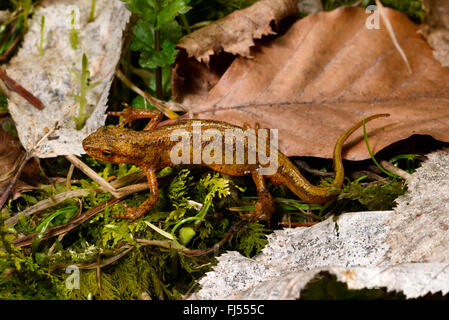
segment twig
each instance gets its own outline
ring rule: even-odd
[[[78,217],[66,224],[49,228],[42,237],[42,240],[50,238],[70,231],[78,226],[96,214],[104,210],[106,205],[111,206],[119,202],[119,199],[112,199],[94,208],[90,209],[83,213]],[[34,233],[29,235],[28,235],[12,241],[12,245],[13,244],[18,247],[23,247],[31,245],[32,241],[39,233]]]
[[[58,204],[66,200],[71,198],[85,196],[96,190],[88,189],[80,189],[78,190],[73,190],[61,193],[47,199],[43,200],[39,202],[34,205],[10,218],[5,221],[5,225],[9,225],[14,226],[18,222],[19,216],[27,217],[37,212],[42,211]]]
[[[300,168],[308,172],[318,176],[326,177],[330,177],[335,175],[335,173],[333,172],[323,172],[319,170],[311,168],[306,162],[302,160],[297,159],[293,162]]]
[[[42,211],[58,204],[68,199],[79,197],[86,196],[93,192],[110,192],[101,187],[100,186],[99,188],[89,189],[84,189],[72,190],[61,193],[47,199],[41,201],[29,208],[6,220],[4,224],[8,224],[12,226],[17,223],[20,215],[24,217],[29,216],[37,212]],[[148,189],[148,183],[141,183],[129,186],[116,190],[119,195],[116,199],[120,199],[128,195]]]
[[[6,73],[1,67],[0,69],[0,78],[5,84],[8,89],[17,93],[25,99],[36,108],[40,110],[42,110],[44,106],[43,105],[41,101],[30,92],[23,87],[17,82],[9,77]]]
[[[136,247],[129,246],[125,246],[119,249],[123,251],[121,251],[116,255],[102,261],[88,264],[82,263],[75,264],[79,269],[91,270],[94,269],[98,268],[98,266],[101,268],[106,266],[118,260],[125,255],[135,248]],[[49,269],[49,273],[57,269],[64,268],[68,266],[73,264],[54,264],[56,265],[52,265]],[[125,248],[124,250],[122,249]]]
[[[241,229],[243,222],[242,220],[236,223],[237,224],[232,225],[223,238],[223,239],[210,248],[206,249],[201,249],[189,250],[189,255],[194,256],[199,256],[208,254],[212,252],[217,252],[219,248],[223,246],[235,233]]]
[[[115,188],[110,185],[107,181],[102,178],[93,170],[83,162],[73,155],[66,155],[65,158],[69,161],[76,167],[86,174],[89,177],[96,182],[101,186],[108,192],[112,194],[114,197],[118,198],[120,197]]]
[[[279,222],[279,225],[290,227],[309,227],[314,225],[320,222]]]
[[[409,173],[395,166],[391,163],[387,161],[383,160],[380,163],[383,167],[392,172],[398,176],[404,179],[408,179],[412,176]]]
[[[171,119],[178,118],[178,114],[171,110],[173,109],[179,111],[186,111],[184,106],[181,105],[172,101],[168,102],[163,101],[153,97],[139,88],[135,85],[128,79],[126,77],[120,70],[116,70],[116,75],[124,84],[130,88],[135,92],[141,96],[157,109],[163,113],[166,116]]]
[[[101,297],[102,290],[101,287],[101,257],[102,251],[100,248],[100,252],[97,255],[97,264],[96,268],[97,284],[99,290],[100,296]]]
[[[383,10],[385,8],[379,0],[375,0],[376,6],[378,7],[380,15],[384,21],[385,24],[388,32],[392,40],[394,45],[400,54],[402,58],[405,63],[410,74],[412,73],[412,69],[411,68],[406,55],[401,47],[398,42],[393,29],[389,20]]]
[[[67,191],[70,191],[71,189],[71,178],[73,174],[74,168],[75,167],[72,162],[69,169],[66,180],[66,187]]]
[[[11,53],[15,48],[19,42],[21,38],[21,35],[18,35],[13,42],[8,48],[0,57],[0,62],[2,62],[6,61]]]

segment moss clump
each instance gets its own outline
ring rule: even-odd
[[[393,208],[395,199],[400,195],[404,194],[405,190],[405,185],[403,181],[395,180],[389,183],[382,183],[376,182],[368,184],[363,184],[359,182],[353,182],[344,187],[338,196],[338,200],[351,200],[355,202],[354,207],[355,210],[367,209],[371,211],[382,210],[389,210]],[[357,203],[363,206],[362,207],[358,206]],[[351,209],[346,206],[346,210]]]

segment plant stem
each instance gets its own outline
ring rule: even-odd
[[[392,178],[397,178],[398,176],[384,169],[377,161],[374,157],[374,155],[370,147],[368,140],[365,124],[365,118],[363,118],[363,128],[364,138],[368,152],[369,152],[371,158],[376,166],[383,172],[389,176],[394,177]]]
[[[163,98],[162,85],[162,67],[157,67],[155,71],[156,91],[156,96],[159,100]],[[155,41],[154,46],[155,51],[157,52],[161,51],[161,37],[160,30],[157,26],[157,21],[156,21],[154,36]],[[156,0],[156,6],[155,10],[157,13],[160,9],[160,0]]]
[[[23,31],[26,32],[28,29],[28,16],[31,12],[32,4],[32,0],[23,0],[22,6],[24,18],[24,27]]]
[[[70,37],[70,41],[72,48],[72,49],[76,50],[77,49],[78,41],[78,33],[76,29],[75,28],[75,24],[76,14],[74,10],[72,10],[71,13],[71,26]]]
[[[92,0],[91,4],[91,8],[90,12],[89,19],[88,21],[90,22],[94,21],[95,17],[95,10],[96,4],[96,0]]]
[[[45,22],[45,16],[42,16],[41,19],[40,37],[40,41],[38,49],[39,51],[39,56],[42,57],[43,55],[43,46],[44,40]]]
[[[182,14],[180,15],[181,21],[184,27],[188,34],[190,34],[192,31],[186,16],[184,15],[186,14]]]
[[[163,98],[162,85],[162,67],[157,67],[155,72],[156,88],[156,96],[159,100]],[[155,51],[159,51],[161,50],[160,35],[160,30],[156,28],[155,33]]]

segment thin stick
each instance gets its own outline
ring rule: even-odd
[[[320,222],[279,222],[279,225],[286,226],[290,228],[291,227],[310,227]]]
[[[101,248],[100,251],[97,255],[97,264],[96,268],[97,284],[99,290],[100,296],[100,298],[102,294],[101,281],[101,256],[102,252]]]
[[[29,208],[6,220],[4,224],[9,224],[12,226],[18,223],[19,215],[24,217],[29,216],[37,212],[43,211],[60,203],[68,199],[79,197],[86,196],[93,192],[110,192],[105,190],[101,187],[97,188],[91,189],[83,189],[73,190],[61,193],[47,199],[41,201]],[[117,194],[120,196],[115,199],[120,199],[128,195],[145,190],[149,188],[148,183],[140,183],[134,185],[128,186],[117,190]]]
[[[74,168],[73,162],[70,166],[67,176],[66,181],[66,187],[67,191],[70,191],[71,189],[71,179],[73,174]]]
[[[136,86],[118,69],[116,72],[116,76],[127,86],[135,92],[141,96],[157,109],[170,119],[174,119],[179,117],[178,114],[171,110],[172,108],[185,111],[185,108],[181,105],[172,101],[170,102],[165,102],[161,100],[157,99],[153,97]]]
[[[119,199],[111,199],[105,203],[101,204],[94,208],[88,210],[82,214],[78,217],[66,224],[49,228],[42,237],[42,240],[50,238],[70,231],[90,218],[96,214],[104,210],[106,204],[109,207],[119,202]],[[38,234],[38,232],[31,234],[12,241],[12,245],[13,244],[18,247],[23,247],[31,245],[32,241]]]
[[[383,167],[391,172],[404,179],[407,179],[411,177],[411,174],[395,166],[391,163],[387,161],[383,160],[380,163],[382,167]]]
[[[17,82],[9,77],[6,73],[1,67],[0,69],[0,78],[5,84],[8,89],[17,93],[25,99],[32,105],[36,108],[40,110],[42,110],[44,106],[42,102],[30,92],[23,87]]]
[[[3,62],[7,60],[11,53],[17,45],[19,42],[21,38],[21,35],[18,35],[13,42],[8,48],[0,57],[0,62]]]
[[[409,63],[406,55],[401,47],[398,42],[393,29],[389,20],[383,10],[385,8],[379,0],[375,0],[375,2],[379,10],[380,15],[384,21],[385,24],[388,32],[392,40],[394,45],[400,54],[402,58],[405,63],[410,74],[412,73],[412,70]]]
[[[94,190],[91,189],[80,189],[76,190],[73,190],[61,193],[54,196],[50,198],[43,200],[39,202],[34,205],[10,218],[5,221],[5,225],[13,226],[18,223],[19,216],[27,217],[37,212],[42,211],[58,204],[66,200],[71,198],[85,196],[89,194]]]
[[[73,155],[66,155],[65,158],[89,177],[96,182],[101,186],[108,192],[112,194],[114,197],[119,198],[119,195],[117,194],[117,190],[112,186],[107,181],[102,178],[93,170],[83,162]]]

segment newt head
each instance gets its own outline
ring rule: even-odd
[[[114,163],[135,163],[133,161],[136,155],[136,151],[132,143],[133,137],[129,129],[113,127],[107,127],[103,126],[96,131],[85,138],[82,143],[84,149],[88,155],[102,161]]]

